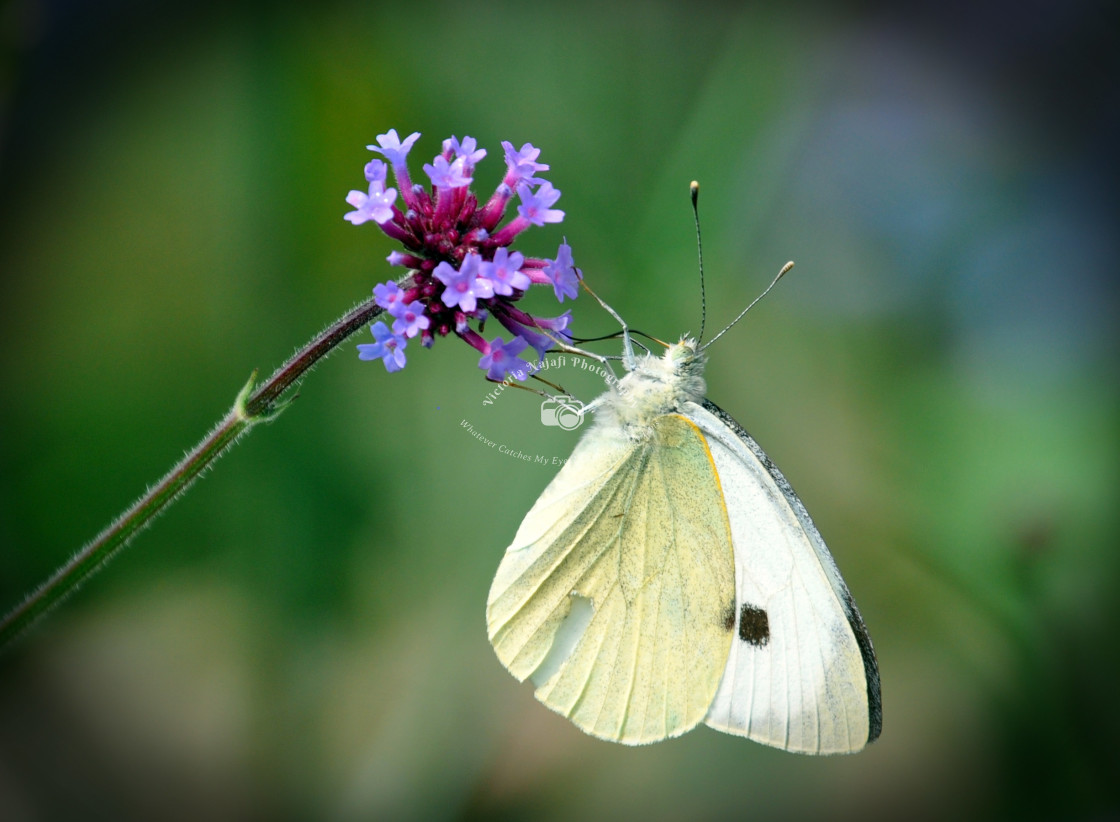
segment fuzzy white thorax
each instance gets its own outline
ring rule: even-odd
[[[631,438],[644,439],[653,423],[658,417],[680,410],[686,401],[701,402],[705,393],[705,383],[702,376],[705,358],[693,339],[683,337],[680,342],[670,345],[663,356],[647,354],[636,359],[633,369],[605,394],[597,400],[596,427],[621,427]]]

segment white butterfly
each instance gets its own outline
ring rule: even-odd
[[[634,746],[677,736],[701,723],[792,752],[821,754],[857,752],[880,735],[881,705],[877,662],[864,623],[815,525],[783,475],[739,423],[704,397],[703,350],[690,338],[669,346],[664,356],[634,356],[625,335],[627,375],[591,404],[596,417],[570,457],[525,518],[501,562],[487,600],[488,633],[499,659],[519,681],[532,680],[537,698],[593,736]]]

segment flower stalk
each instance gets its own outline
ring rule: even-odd
[[[356,306],[319,333],[260,385],[255,385],[255,372],[238,394],[232,408],[198,444],[157,483],[8,614],[0,624],[0,647],[5,647],[66,598],[113,557],[192,485],[216,459],[226,453],[237,440],[258,424],[274,420],[298,395],[284,396],[306,372],[384,310],[371,298]]]

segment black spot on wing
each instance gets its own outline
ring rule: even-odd
[[[768,644],[770,636],[767,611],[744,602],[741,610],[738,635],[741,641],[760,648]]]

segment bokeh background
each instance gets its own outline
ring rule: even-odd
[[[0,819],[118,819],[837,819],[1107,819],[1117,812],[1120,659],[1116,229],[1118,11],[1113,3],[941,3],[930,13],[899,4],[571,3],[176,3],[12,0],[0,8],[4,56],[0,114],[0,604],[9,608],[155,479],[223,413],[254,367],[266,371],[392,273],[383,260],[393,246],[374,228],[341,220],[377,133],[423,131],[412,157],[415,174],[448,134],[475,136],[491,153],[476,177],[484,191],[500,178],[500,139],[541,146],[567,220],[525,235],[528,251],[549,255],[566,235],[590,283],[634,325],[663,338],[698,329],[699,303],[688,181],[701,180],[710,327],[725,324],[792,257],[796,271],[712,351],[708,394],[745,424],[791,478],[831,546],[870,628],[882,668],[883,737],[858,757],[798,758],[705,729],[636,751],[593,740],[542,707],[500,667],[485,638],[484,605],[491,575],[519,520],[554,472],[481,447],[459,421],[527,450],[564,455],[576,435],[542,427],[534,397],[505,395],[490,408],[472,350],[452,339],[415,354],[402,374],[358,361],[350,343],[311,374],[291,410],[247,439],[106,570],[0,659]],[[614,330],[591,300],[578,301],[575,327],[588,336]]]

